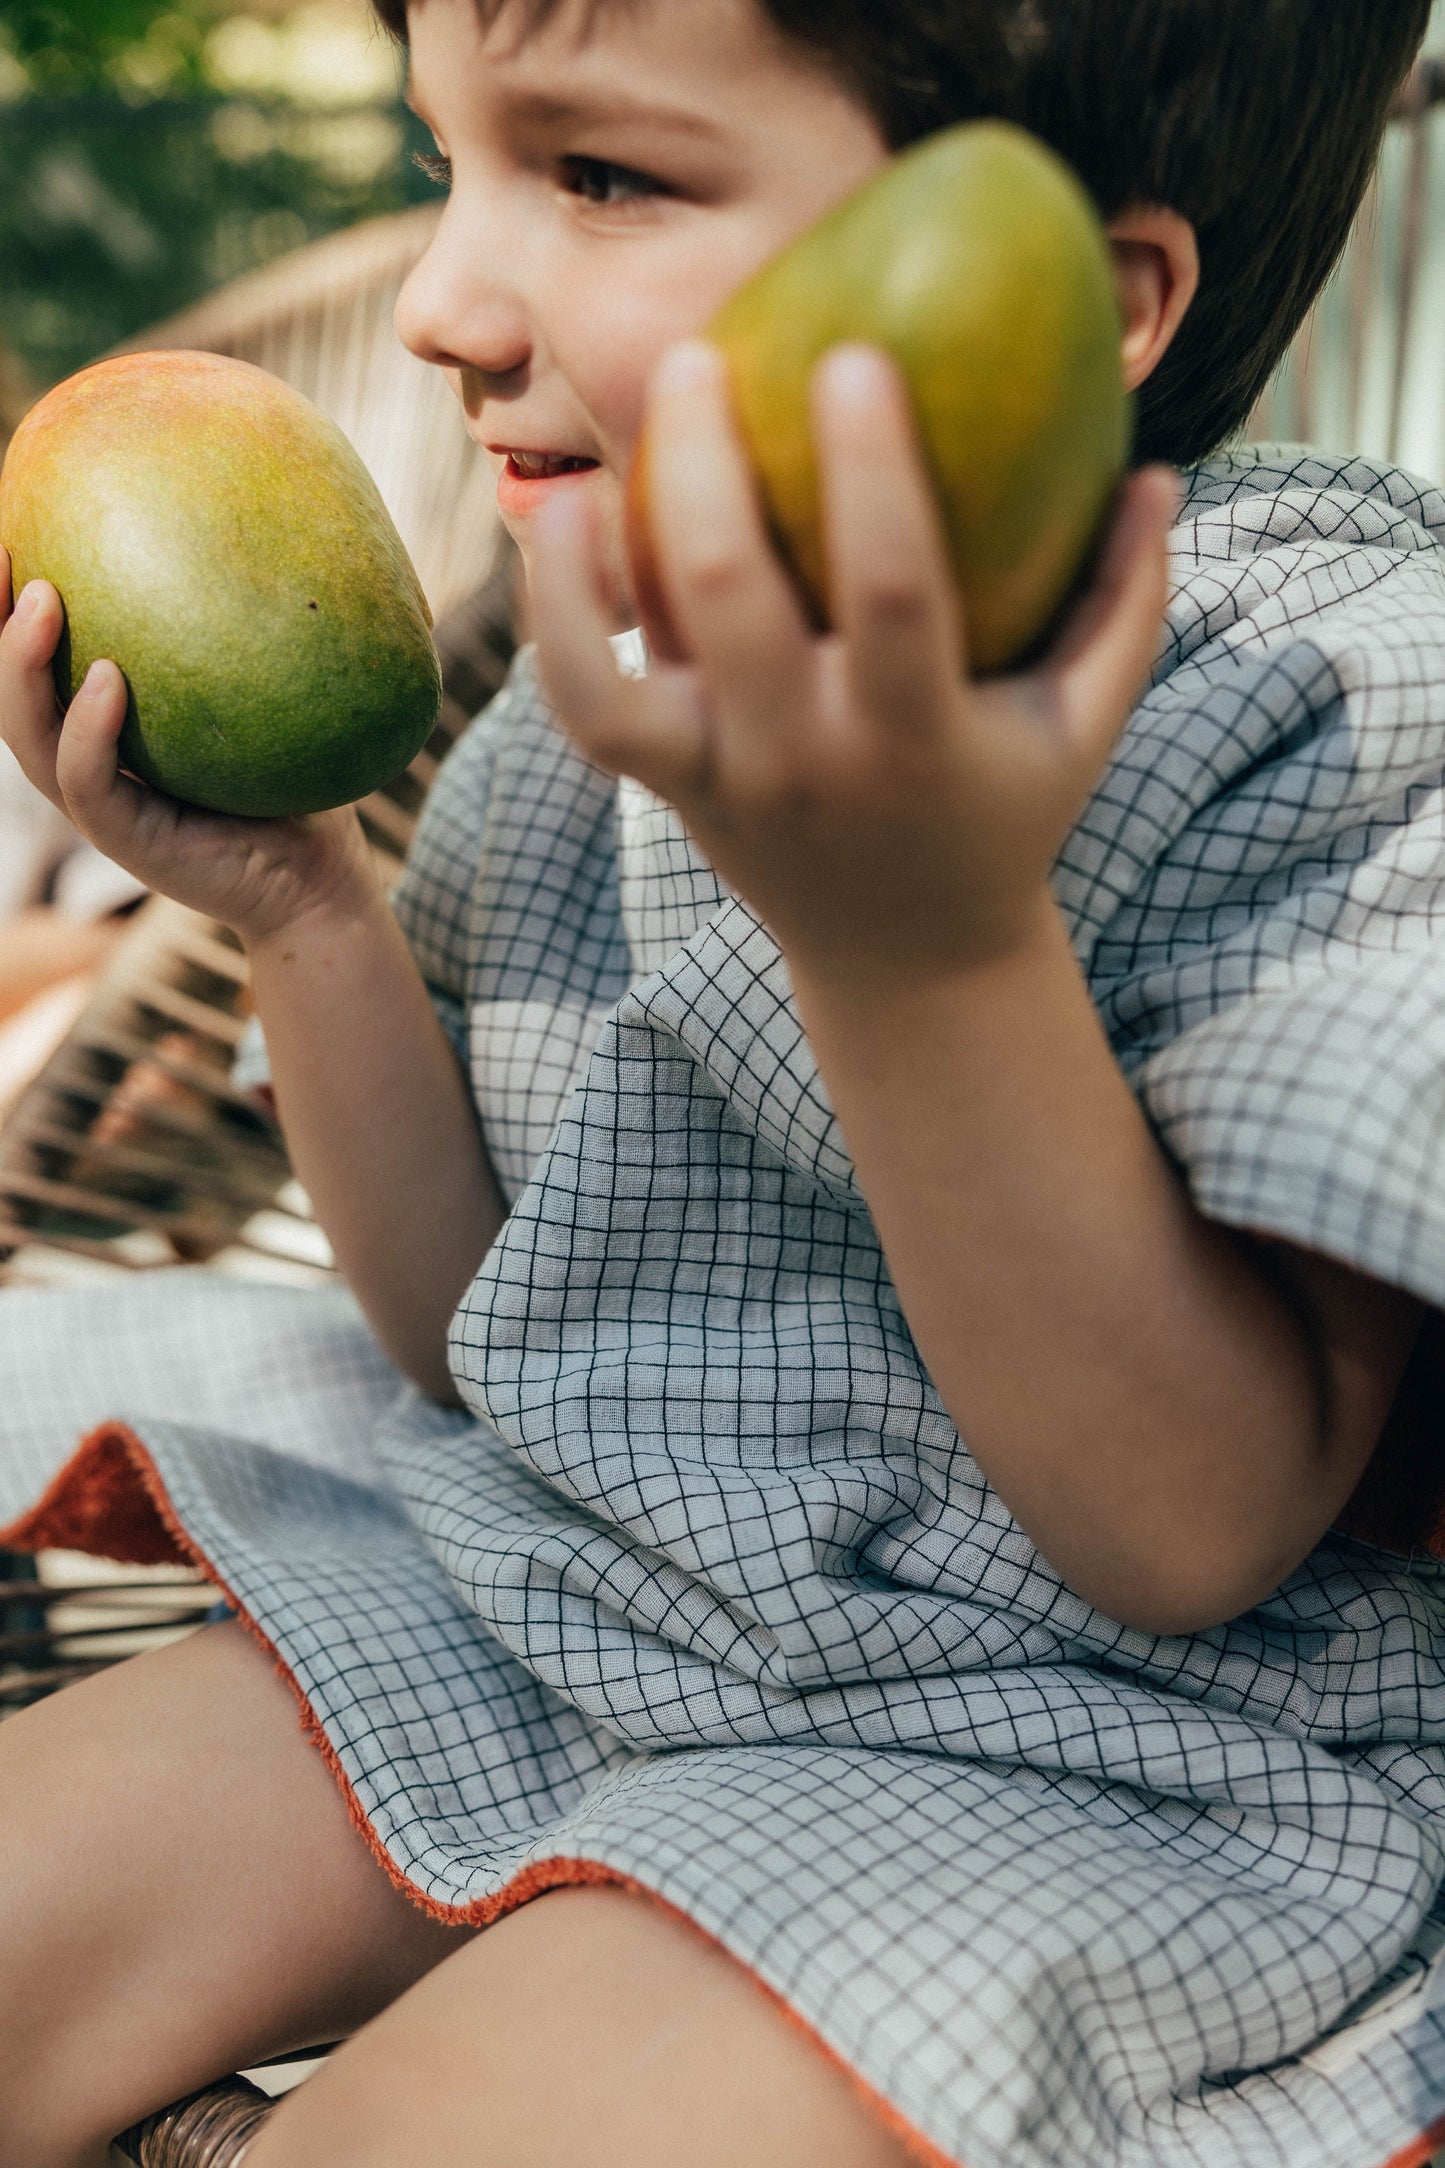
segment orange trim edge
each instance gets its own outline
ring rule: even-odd
[[[181,1524],[148,1448],[128,1425],[110,1421],[89,1434],[34,1508],[0,1532],[0,1547],[29,1551],[52,1547],[81,1550],[134,1565],[189,1564],[204,1574],[232,1606],[240,1623],[270,1659],[297,1702],[303,1732],[322,1757],[342,1793],[352,1823],[391,1882],[424,1913],[446,1924],[486,1927],[542,1895],[568,1887],[613,1886],[650,1900],[740,1965],[787,2023],[799,2030],[848,2081],[864,2105],[924,2168],[963,2168],[924,2137],[845,2060],[787,2000],[680,1907],[636,1879],[599,1861],[559,1858],[533,1863],[491,1898],[466,1906],[449,1906],[427,1896],[406,1878],[382,1845],[306,1694],[268,1637]],[[1444,2117],[1380,2168],[1427,2168],[1445,2143]]]
[[[487,1927],[544,1894],[570,1887],[617,1887],[653,1902],[737,1963],[785,2020],[804,2035],[847,2080],[866,2108],[924,2168],[964,2168],[925,2138],[845,2060],[786,1999],[679,1906],[635,1878],[596,1860],[559,1858],[534,1862],[492,1897],[467,1906],[451,1906],[429,1897],[406,1878],[382,1845],[307,1695],[266,1634],[182,1525],[147,1446],[128,1425],[110,1421],[88,1434],[34,1508],[0,1531],[0,1548],[31,1551],[47,1548],[75,1549],[136,1565],[187,1564],[202,1572],[232,1606],[242,1627],[264,1651],[297,1702],[303,1733],[318,1751],[343,1795],[351,1822],[392,1884],[425,1914],[445,1924]],[[1417,2168],[1429,2155],[1410,2153],[1386,2168]]]
[[[1384,2164],[1382,2168],[1429,2168],[1435,2156],[1445,2145],[1445,2117],[1442,2117],[1415,2141]]]

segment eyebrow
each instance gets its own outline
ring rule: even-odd
[[[516,117],[534,126],[557,128],[611,120],[649,125],[674,134],[717,139],[723,132],[710,118],[691,109],[660,104],[621,92],[569,97],[534,91],[519,91],[507,94],[507,104]],[[429,125],[429,117],[410,84],[405,92],[407,106]]]

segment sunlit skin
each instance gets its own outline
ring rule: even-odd
[[[456,0],[427,0],[410,11],[411,99],[439,146],[428,166],[449,188],[440,228],[397,307],[397,330],[418,356],[443,368],[497,476],[500,514],[525,556],[531,556],[543,507],[565,489],[588,506],[602,577],[620,627],[635,621],[623,544],[623,498],[653,373],[670,342],[700,329],[748,276],[888,161],[878,122],[837,81],[742,3],[615,9],[599,22],[573,3],[528,37],[509,9],[489,26]],[[1111,226],[1125,319],[1125,381],[1137,387],[1168,345],[1198,283],[1192,233],[1170,213],[1142,206]],[[575,477],[539,482],[522,479],[509,451],[597,462]]]
[[[540,510],[559,485],[521,481],[505,456],[509,450],[577,456],[599,464],[569,483],[594,516],[619,624],[630,622],[622,541],[623,493],[652,371],[669,343],[701,326],[754,269],[887,161],[875,120],[827,74],[772,35],[749,6],[730,4],[615,9],[587,30],[576,6],[564,6],[547,27],[524,39],[510,11],[485,28],[464,0],[428,0],[411,11],[411,99],[431,127],[451,189],[438,235],[399,301],[397,328],[416,354],[445,368],[466,412],[469,430],[498,470],[500,513],[527,556],[532,552]]]
[[[843,351],[817,387],[839,636],[816,641],[767,545],[714,358],[688,341],[742,277],[880,163],[877,127],[823,70],[781,45],[752,0],[633,0],[584,20],[571,3],[532,38],[512,8],[483,30],[468,0],[422,0],[411,12],[415,96],[453,167],[449,207],[398,313],[409,343],[447,371],[499,470],[519,454],[597,462],[569,478],[502,474],[502,509],[526,556],[541,661],[563,723],[587,755],[670,796],[723,873],[776,934],[909,1320],[941,1395],[995,1486],[1064,1579],[1120,1620],[1180,1632],[1243,1609],[1305,1554],[1353,1486],[1386,1413],[1419,1313],[1400,1297],[1298,1251],[1260,1252],[1197,1218],[1116,1067],[1047,888],[1051,860],[1101,772],[1151,661],[1164,599],[1172,481],[1145,474],[1125,494],[1091,591],[1054,650],[1029,676],[975,686],[902,393],[876,355]],[[375,1865],[265,1656],[232,1625],[94,1679],[0,1727],[0,1845],[18,1901],[0,1913],[0,2168],[102,2168],[109,2133],[210,2075],[374,2018],[247,2151],[257,2168],[906,2168],[911,2146],[726,1955],[645,1899],[614,1890],[552,1894],[482,1936],[421,1917]],[[293,1160],[377,1337],[428,1393],[447,1399],[446,1322],[503,1218],[470,1094],[349,813],[244,825],[179,809],[116,772],[123,687],[103,664],[61,722],[48,669],[62,621],[55,591],[36,585],[0,629],[0,726],[34,782],[139,879],[233,925],[247,950]],[[607,637],[630,617],[621,536],[624,478],[650,397],[661,568],[691,662],[622,682]],[[1141,205],[1113,224],[1127,379],[1147,377],[1188,309],[1199,271],[1191,233],[1168,209]]]

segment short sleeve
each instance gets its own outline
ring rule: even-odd
[[[1175,643],[1121,751],[1064,881],[1096,914],[1084,940],[1095,998],[1136,1093],[1205,1215],[1315,1250],[1445,1307],[1445,571],[1432,522],[1445,514],[1389,476],[1390,491],[1319,490],[1312,474],[1309,506],[1273,489],[1251,499],[1252,547],[1221,531],[1240,505],[1205,505],[1171,626]]]
[[[1184,1166],[1195,1201],[1207,1216],[1317,1250],[1436,1305],[1445,1304],[1445,939],[1395,957],[1332,954],[1303,969],[1279,972],[1176,1040],[1148,1065],[1139,1081],[1140,1095],[1170,1153]]]

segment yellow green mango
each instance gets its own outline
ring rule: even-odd
[[[440,683],[428,608],[414,570],[372,479],[344,435],[293,389],[251,364],[197,352],[154,352],[109,359],[57,385],[20,424],[0,475],[0,541],[11,552],[15,593],[36,576],[54,583],[66,607],[66,634],[55,664],[59,693],[67,702],[97,657],[119,664],[131,695],[120,754],[128,770],[176,798],[233,815],[298,815],[354,801],[402,770],[429,736],[440,710]]]
[[[727,357],[736,413],[758,478],[770,528],[819,625],[829,623],[829,581],[808,387],[819,360],[840,342],[868,342],[894,358],[908,386],[964,612],[971,668],[1001,671],[1029,656],[1056,620],[1080,579],[1130,456],[1133,408],[1122,379],[1120,311],[1108,244],[1090,198],[1069,168],[1037,139],[1010,124],[977,121],[950,128],[905,151],[761,269],[728,301],[704,333]],[[667,623],[648,519],[649,454],[643,441],[631,491],[633,569],[644,616],[655,629]]]

